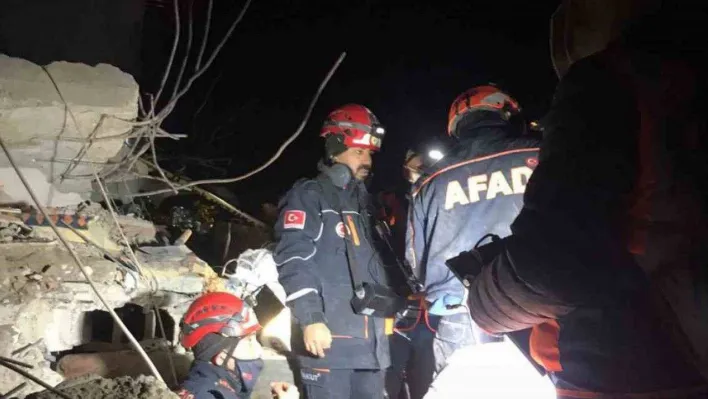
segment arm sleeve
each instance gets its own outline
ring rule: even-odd
[[[286,303],[292,311],[294,316],[303,327],[313,323],[325,322],[323,303],[321,295],[322,291],[322,284],[317,272],[318,266],[314,261],[317,250],[317,243],[321,235],[322,224],[317,193],[302,186],[295,186],[281,204],[279,216],[274,229],[277,244],[274,253],[274,259],[279,270],[279,281],[286,291]]]
[[[452,228],[448,223],[449,219],[439,213],[439,204],[435,201],[439,196],[434,186],[430,184],[421,189],[413,199],[411,204],[408,227],[407,255],[409,263],[413,268],[415,274],[423,284],[427,292],[443,289],[445,293],[462,298],[464,294],[464,287],[450,270],[444,262],[463,251],[453,251],[456,240]]]
[[[408,213],[408,218],[406,232],[406,260],[415,276],[423,282],[425,278],[424,272],[425,260],[424,247],[425,249],[425,219],[422,210],[422,203],[419,196],[411,197]]]
[[[524,207],[512,226],[512,236],[506,240],[503,251],[484,268],[480,276],[473,282],[470,292],[470,310],[475,321],[488,332],[500,332],[517,330],[563,315],[575,307],[590,304],[600,306],[638,288],[643,278],[640,268],[634,267],[622,232],[622,222],[626,214],[626,200],[633,190],[636,171],[638,117],[631,87],[627,87],[627,80],[612,72],[598,55],[575,64],[558,86],[551,109],[545,121],[546,131],[541,150],[539,165],[530,179],[524,199]]]

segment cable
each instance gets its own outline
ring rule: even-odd
[[[266,169],[278,159],[289,145],[300,135],[309,119],[320,96],[324,89],[335,72],[346,56],[346,52],[343,52],[325,77],[311,101],[307,111],[303,119],[293,135],[292,135],[284,142],[270,159],[262,165],[251,171],[243,175],[232,178],[218,179],[211,179],[195,181],[175,187],[180,190],[199,185],[210,184],[225,184],[237,182],[248,178]],[[132,198],[173,192],[171,189],[163,189],[149,192],[137,193],[131,196]]]
[[[473,248],[474,249],[478,248],[479,246],[485,239],[490,238],[491,238],[492,242],[497,242],[501,239],[500,238],[498,235],[491,233],[487,233],[489,234],[485,234],[483,237],[479,239]]]
[[[36,194],[20,170],[2,138],[0,136],[0,145],[11,165],[35,204],[49,224],[53,231],[61,242],[67,249],[89,285],[105,308],[140,355],[147,364],[154,376],[160,381],[164,383],[163,379],[153,363],[135,338],[112,308],[108,304],[98,290],[87,272],[85,267],[77,254],[65,238],[60,232],[45,208],[41,204]],[[9,365],[5,364],[6,368]]]
[[[169,339],[170,344],[169,348],[165,348],[165,350],[170,367],[174,381],[176,387],[179,383],[177,376],[176,370],[172,356],[171,349],[172,351],[172,339]],[[159,328],[162,335],[165,340],[168,340],[165,331],[163,324],[162,318],[157,307],[157,305],[153,304],[153,310],[157,319]]]
[[[134,252],[131,247],[129,242],[121,227],[119,222],[115,211],[112,205],[111,200],[108,196],[100,177],[96,174],[95,168],[92,168],[93,175],[100,189],[102,195],[107,206],[118,231],[125,244],[127,250],[130,255],[135,267],[137,268],[140,275],[144,275],[143,270]]]

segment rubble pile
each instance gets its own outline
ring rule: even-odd
[[[32,230],[27,228],[22,224],[10,222],[6,222],[0,219],[0,243],[12,242],[16,240],[21,241],[30,239],[29,235]]]
[[[58,61],[44,66],[0,54],[0,136],[50,219],[38,210],[3,151],[0,155],[0,396],[19,398],[174,398],[167,388],[175,388],[187,372],[192,359],[178,343],[179,321],[193,299],[205,291],[226,291],[225,280],[185,245],[192,230],[173,232],[139,217],[143,211],[134,204],[124,203],[116,216],[99,204],[87,200],[104,200],[93,181],[94,172],[105,172],[114,179],[107,182],[109,194],[122,201],[124,190],[135,193],[141,186],[135,177],[116,178],[101,167],[109,169],[130,151],[125,144],[135,126],[139,89],[133,77],[107,64],[92,66]],[[225,222],[229,234],[218,234],[205,252],[219,254],[214,264],[236,257],[248,247],[257,248],[271,237],[265,224],[230,206],[231,217]],[[117,314],[148,355],[168,386],[151,376],[147,365],[127,340],[51,226],[51,220],[80,259],[101,297]],[[272,353],[265,370],[276,377],[263,376],[254,399],[270,397],[268,381],[292,381],[292,374],[283,355]],[[289,312],[262,334],[267,342],[289,336]],[[19,369],[51,387],[59,385],[66,394],[56,395],[20,373]],[[204,191],[209,200],[225,205],[221,199]],[[284,295],[274,286],[278,301],[284,302]],[[281,303],[271,313],[280,312]],[[190,244],[196,251],[195,239]]]
[[[145,366],[107,315],[97,319],[96,314],[105,310],[66,249],[56,238],[48,223],[34,209],[1,207],[13,210],[2,214],[1,232],[7,238],[0,243],[0,355],[33,366],[28,372],[50,385],[55,385],[67,378],[97,372],[104,377],[149,374]],[[103,297],[114,310],[129,305],[141,310],[126,314],[135,319],[136,331],[131,330],[170,384],[175,384],[167,357],[169,353],[180,374],[186,373],[191,359],[172,351],[170,343],[177,341],[179,320],[193,298],[204,291],[223,290],[223,284],[211,267],[196,256],[185,246],[142,246],[135,249],[139,267],[135,265],[124,246],[113,240],[117,235],[114,222],[107,211],[96,204],[84,204],[66,208],[49,208],[50,216],[83,262],[89,275]],[[0,366],[0,393],[8,392],[27,380],[14,372]],[[119,221],[128,233],[135,225],[133,237],[146,237],[145,221],[123,216]],[[31,381],[21,392],[18,398],[43,389]],[[165,337],[161,337],[154,310],[160,308],[161,320],[167,329]],[[149,384],[143,379],[137,379],[140,384]],[[74,353],[78,349],[91,354]]]
[[[77,399],[178,399],[177,395],[169,390],[166,386],[158,381],[154,377],[140,376],[136,378],[128,377],[121,377],[113,379],[108,379],[97,376],[89,376],[65,382],[56,387],[59,391],[68,395],[69,397]],[[41,393],[28,396],[28,399],[64,399],[59,395],[50,391],[46,391]]]

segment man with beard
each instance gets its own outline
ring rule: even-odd
[[[279,268],[279,279],[287,294],[286,302],[292,311],[295,323],[292,334],[292,346],[301,365],[301,378],[308,398],[382,398],[384,389],[384,370],[390,365],[388,343],[385,333],[386,319],[355,312],[351,302],[360,283],[381,284],[385,279],[383,265],[374,247],[373,211],[364,181],[370,175],[373,152],[380,149],[384,129],[370,110],[360,105],[350,103],[330,113],[321,130],[321,135],[325,140],[325,160],[318,165],[321,172],[317,178],[298,181],[281,202],[280,214],[275,226],[277,245],[273,256]]]

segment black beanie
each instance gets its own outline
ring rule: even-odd
[[[460,119],[455,128],[454,136],[463,139],[474,137],[478,133],[480,128],[499,127],[504,128],[507,133],[512,137],[517,137],[523,135],[524,131],[524,118],[519,114],[513,115],[509,118],[505,118],[501,113],[495,111],[479,110],[481,111],[469,112]]]
[[[226,337],[220,334],[214,333],[209,333],[202,338],[192,349],[195,359],[210,362],[218,354],[222,351],[229,348],[235,348],[239,341],[239,337]]]
[[[331,158],[340,154],[347,150],[347,147],[344,143],[344,136],[339,134],[333,134],[326,137],[325,142],[325,159],[330,160]]]

